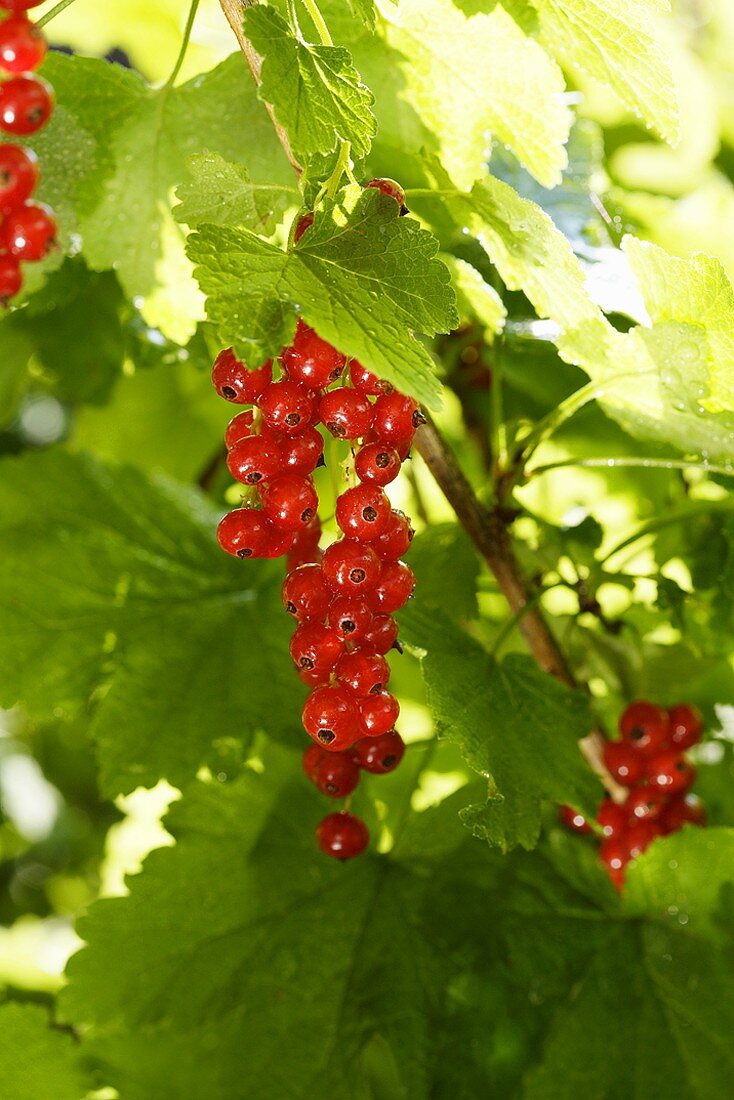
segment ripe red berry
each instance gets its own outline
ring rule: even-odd
[[[293,240],[294,244],[298,243],[306,231],[313,225],[315,218],[315,214],[310,212],[303,215],[299,218],[294,231]]]
[[[369,482],[383,487],[395,480],[400,472],[401,466],[400,456],[393,448],[385,444],[377,443],[371,443],[362,446],[355,456],[355,472],[361,481]]]
[[[0,83],[0,129],[17,136],[31,135],[41,129],[47,122],[53,110],[53,95],[51,87],[41,79],[30,75],[16,77]]]
[[[326,393],[321,399],[319,406],[319,417],[331,435],[339,439],[354,440],[364,437],[372,427],[373,407],[367,398],[353,389],[341,388]]]
[[[680,704],[670,708],[668,713],[670,724],[670,744],[679,751],[685,751],[697,743],[700,739],[703,728],[703,718],[696,707]]]
[[[610,774],[616,781],[624,786],[631,787],[643,777],[644,771],[644,760],[634,747],[623,741],[614,741],[605,743],[603,755],[604,764]]]
[[[360,393],[366,396],[378,396],[383,393],[391,392],[393,388],[390,384],[380,379],[356,360],[351,360],[349,368],[349,374],[353,387]]]
[[[12,257],[4,256],[0,256],[0,304],[4,305],[21,290],[23,283],[23,278],[18,261]]]
[[[248,436],[234,444],[227,456],[227,466],[233,478],[243,484],[254,485],[274,477],[279,473],[281,466],[280,451],[277,443],[261,436]]]
[[[331,751],[339,751],[349,748],[360,735],[359,728],[359,716],[356,702],[349,694],[339,687],[321,686],[312,691],[305,703],[302,717],[305,730],[315,741]]]
[[[611,837],[602,841],[599,850],[599,858],[607,869],[615,885],[620,889],[623,882],[625,868],[630,858],[629,850],[626,841],[620,837]]]
[[[283,470],[290,473],[306,476],[312,473],[320,463],[323,453],[323,438],[315,427],[307,426],[300,435],[282,438],[279,445]]]
[[[270,530],[270,536],[264,552],[263,557],[270,559],[279,558],[290,551],[294,537],[294,533],[276,527],[269,522]]]
[[[368,542],[379,537],[386,529],[391,516],[390,501],[381,489],[366,483],[347,490],[336,501],[336,522],[347,537],[363,542]]]
[[[293,634],[289,649],[292,660],[298,669],[313,673],[316,676],[326,680],[344,651],[344,646],[342,641],[333,630],[316,621],[308,621],[301,624]]]
[[[317,513],[311,521],[308,526],[296,532],[289,552],[287,566],[290,571],[304,564],[318,562],[322,556],[318,545],[322,532],[320,519]]]
[[[387,653],[393,648],[401,648],[396,645],[399,631],[398,625],[395,619],[390,616],[382,614],[373,617],[368,630],[360,644],[360,648],[365,651],[383,655]]]
[[[260,494],[264,511],[273,524],[281,529],[294,532],[307,526],[316,513],[318,506],[318,496],[310,479],[296,474],[286,473],[275,477],[261,487]]]
[[[568,805],[561,805],[559,808],[559,815],[564,825],[571,830],[583,834],[590,834],[592,830],[584,816],[572,807]]]
[[[413,399],[396,391],[380,396],[373,407],[374,412],[373,429],[380,439],[395,446],[411,441],[417,428],[426,421],[421,411],[419,404]]]
[[[239,404],[253,404],[272,380],[272,361],[268,360],[263,366],[253,371],[249,370],[243,362],[236,357],[232,348],[226,348],[219,353],[212,367],[212,382],[218,394],[227,401]]]
[[[290,380],[270,384],[262,394],[258,403],[263,415],[265,423],[274,430],[290,436],[299,434],[309,425],[314,409],[313,397],[310,391]]]
[[[624,805],[630,821],[653,820],[657,819],[661,814],[665,804],[665,793],[647,784],[644,784],[631,791],[626,800]]]
[[[661,831],[655,821],[643,820],[630,825],[621,841],[626,845],[630,859],[636,858],[646,850],[655,838],[661,835]]]
[[[0,0],[0,8],[14,12],[25,11],[38,5],[44,1],[42,0]]]
[[[284,607],[298,622],[313,620],[321,621],[326,617],[333,596],[325,583],[320,566],[315,564],[304,564],[289,573],[282,584],[281,594]]]
[[[330,755],[319,745],[315,743],[311,743],[305,749],[302,756],[302,765],[304,773],[312,782],[316,783],[316,774],[318,767],[322,762],[326,758]]]
[[[0,229],[0,238],[4,249],[21,262],[36,262],[42,260],[54,246],[57,232],[57,224],[49,208],[39,204],[28,203],[11,211],[4,220]]]
[[[363,594],[373,588],[380,576],[381,570],[379,559],[370,547],[351,539],[342,539],[330,545],[324,553],[322,568],[325,581],[334,592],[345,594]]]
[[[396,698],[390,692],[383,691],[369,695],[360,700],[359,713],[359,719],[362,737],[377,737],[387,733],[394,728],[400,712],[400,708]]]
[[[14,74],[21,74],[35,70],[42,63],[47,51],[47,41],[42,30],[22,15],[14,15],[0,24],[0,67]]]
[[[328,619],[330,625],[340,638],[351,643],[359,643],[364,637],[371,623],[373,614],[369,604],[358,596],[349,593],[342,595],[337,595],[333,600],[330,607]]]
[[[217,536],[220,546],[229,554],[242,558],[264,557],[269,548],[272,531],[270,524],[262,512],[250,509],[240,508],[226,514],[218,525]]]
[[[396,561],[404,555],[409,549],[414,535],[414,531],[407,517],[401,511],[393,510],[391,514],[385,532],[372,542],[372,546],[379,558],[389,561]]]
[[[39,176],[37,158],[31,150],[8,144],[0,144],[0,212],[6,212],[23,205],[31,196],[36,188]]]
[[[224,441],[228,452],[239,441],[253,435],[254,419],[254,412],[250,409],[241,412],[235,415],[229,423],[225,432]]]
[[[401,209],[405,207],[405,193],[401,185],[394,180],[386,177],[373,179],[364,184],[364,189],[376,189],[382,194],[394,199],[398,204]]]
[[[628,815],[625,807],[609,799],[604,799],[601,804],[596,820],[605,838],[620,837],[626,830],[628,823]]]
[[[317,827],[316,834],[319,847],[323,853],[333,858],[344,861],[360,855],[369,845],[369,833],[363,821],[354,815],[343,811],[328,815]]]
[[[281,355],[280,360],[287,373],[289,379],[313,390],[319,390],[328,386],[341,375],[346,361],[345,356],[323,339],[309,326],[299,318],[292,346],[286,348]]]
[[[382,735],[361,739],[353,746],[352,753],[353,757],[362,769],[374,774],[385,774],[395,770],[403,758],[405,751],[405,745],[400,735],[396,731],[392,730]]]
[[[402,561],[389,561],[383,563],[379,578],[369,594],[369,599],[375,612],[390,615],[402,608],[412,594],[415,584],[415,577],[411,569]]]
[[[345,797],[354,791],[360,781],[360,770],[359,766],[349,753],[331,753],[327,752],[315,770],[314,783],[323,794],[333,798]]]
[[[659,823],[664,835],[677,831],[686,824],[690,824],[703,827],[706,821],[706,812],[702,802],[697,796],[689,793],[685,794],[681,793],[670,798],[660,818]]]
[[[637,701],[629,705],[621,716],[619,726],[622,737],[638,751],[645,755],[652,755],[667,744],[670,732],[670,724],[667,712],[654,704],[643,701]]]
[[[677,750],[667,750],[658,754],[647,761],[646,774],[651,786],[662,790],[668,794],[674,794],[687,790],[693,782],[696,774],[695,769]]]
[[[364,651],[356,651],[343,654],[338,663],[335,671],[339,683],[345,688],[357,696],[364,696],[381,692],[386,686],[390,677],[390,668],[384,657],[378,654]]]

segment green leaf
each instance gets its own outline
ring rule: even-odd
[[[416,576],[421,606],[430,605],[441,608],[457,622],[472,620],[478,614],[476,590],[479,570],[479,559],[473,545],[461,527],[455,523],[432,524],[414,538],[410,550],[410,565]]]
[[[214,537],[216,518],[200,498],[162,482],[152,484],[133,469],[109,469],[90,460],[56,450],[4,461],[0,505],[0,544],[6,565],[0,584],[0,613],[4,626],[0,639],[1,703],[8,706],[20,700],[34,717],[77,711],[94,698],[93,721],[104,786],[109,794],[155,784],[161,777],[182,785],[212,753],[212,745],[229,739],[246,742],[259,729],[286,738],[298,729],[302,692],[289,667],[287,652],[288,627],[278,601],[279,578],[274,570],[247,562],[244,570],[220,551]]]
[[[297,35],[279,13],[268,5],[258,5],[245,11],[245,32],[255,48],[263,56],[261,97],[272,105],[279,122],[287,131],[296,157],[306,159],[313,153],[329,153],[340,140],[349,142],[359,158],[368,153],[376,125],[371,109],[373,97],[353,66],[349,52],[342,47],[308,44]]]
[[[244,164],[231,164],[216,152],[193,156],[189,163],[189,178],[178,187],[177,194],[181,204],[172,210],[176,220],[193,228],[205,223],[217,225],[236,225],[267,233],[271,231],[277,219],[289,206],[300,205],[301,195],[297,185],[253,183],[248,170]]]
[[[475,834],[506,851],[520,845],[530,849],[537,841],[541,828],[541,802],[569,803],[592,815],[598,799],[598,785],[579,750],[578,741],[590,733],[595,724],[585,697],[566,688],[539,670],[531,658],[513,654],[500,663],[492,659],[479,643],[454,625],[440,609],[416,606],[402,613],[405,638],[425,654],[422,665],[427,695],[439,733],[458,745],[469,766],[489,780],[489,802],[466,810],[465,820]]]
[[[428,334],[450,329],[457,323],[447,269],[436,257],[437,242],[411,218],[397,218],[394,201],[373,191],[363,192],[346,218],[342,209],[333,206],[318,214],[314,224],[292,252],[285,252],[246,231],[205,226],[189,239],[188,251],[197,266],[196,275],[207,297],[207,309],[223,344],[233,344],[252,365],[277,355],[292,337],[298,313],[323,337],[402,390],[434,407],[441,391],[427,350],[411,335],[411,329]],[[243,286],[247,308],[243,311]]]
[[[41,1006],[8,1002],[0,1006],[0,1095],[11,1100],[81,1100],[91,1086],[91,1081],[85,1080],[78,1051],[71,1036],[51,1027],[47,1012]]]
[[[457,296],[457,306],[462,319],[474,319],[487,329],[488,333],[499,334],[503,329],[507,311],[497,291],[484,281],[479,271],[464,260],[444,254],[442,258],[451,272],[452,284]]]

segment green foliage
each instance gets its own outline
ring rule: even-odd
[[[39,1006],[5,1003],[0,1008],[0,1086],[3,1095],[18,1100],[78,1100],[85,1094],[90,1083],[85,1078],[78,1053],[70,1036],[50,1027],[47,1012]]]

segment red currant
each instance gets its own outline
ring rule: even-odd
[[[697,743],[700,739],[703,728],[703,718],[696,707],[679,704],[669,709],[670,732],[670,741],[672,746],[680,751],[685,751]]]
[[[394,728],[400,712],[400,708],[396,698],[390,693],[384,690],[380,692],[371,694],[360,701],[359,718],[362,736],[371,737],[376,737],[387,733]]]
[[[0,24],[0,67],[14,74],[21,74],[35,70],[42,63],[47,51],[47,41],[42,30],[31,22],[25,16],[19,15],[10,17]]]
[[[315,218],[315,214],[310,212],[303,215],[299,218],[294,231],[293,240],[294,244],[298,243],[306,231],[313,225]]]
[[[308,475],[312,473],[322,461],[323,449],[323,438],[315,427],[307,426],[300,435],[283,438],[280,442],[280,447],[282,466],[285,471],[295,474]]]
[[[253,404],[272,380],[272,361],[268,360],[262,367],[252,371],[240,360],[236,357],[231,347],[220,352],[212,367],[212,382],[218,394],[227,401],[239,404]]]
[[[372,429],[363,440],[364,445],[378,443],[383,448],[390,447],[396,451],[401,462],[405,461],[410,453],[412,441],[412,437],[402,442],[392,441],[388,443],[384,440]]]
[[[53,96],[51,87],[42,79],[32,76],[20,76],[0,83],[0,129],[17,136],[26,136],[37,132],[46,124],[53,110]]]
[[[341,685],[357,696],[364,696],[382,691],[386,686],[390,677],[390,668],[384,657],[376,653],[372,654],[365,651],[356,651],[343,654],[338,663],[335,671],[338,680]]]
[[[311,521],[308,526],[295,533],[291,549],[288,558],[288,570],[292,570],[303,564],[318,562],[322,556],[318,545],[322,532],[320,519],[317,513]]]
[[[307,389],[290,380],[284,380],[270,385],[262,394],[258,403],[266,424],[274,430],[290,436],[300,434],[308,426],[314,410],[313,396]]]
[[[353,746],[352,755],[362,769],[374,774],[385,774],[395,770],[400,763],[405,753],[405,745],[400,735],[396,731],[392,730],[379,736],[365,738],[360,740]]]
[[[291,640],[289,649],[292,660],[298,669],[313,673],[326,680],[344,651],[344,644],[334,631],[317,621],[306,621],[298,627]]]
[[[596,820],[605,838],[613,837],[618,838],[625,832],[628,824],[628,818],[627,811],[623,805],[616,803],[610,799],[604,799],[601,804]]]
[[[281,362],[287,373],[289,379],[310,389],[319,390],[328,386],[341,375],[346,361],[345,357],[326,341],[321,338],[312,328],[299,319],[292,345],[284,350],[281,356]]]
[[[659,822],[662,830],[665,835],[678,831],[683,825],[688,824],[703,826],[706,821],[706,812],[702,802],[696,795],[688,793],[675,795],[671,798],[663,811]]]
[[[343,811],[328,815],[317,827],[316,834],[319,847],[323,853],[333,858],[344,861],[360,855],[369,845],[369,832],[363,821],[354,815]]]
[[[629,826],[622,839],[627,848],[630,860],[636,858],[646,850],[655,838],[661,835],[661,831],[655,821],[643,820]]]
[[[333,600],[330,607],[328,619],[330,625],[340,638],[351,643],[357,643],[363,638],[370,626],[373,615],[369,604],[363,599],[349,593],[344,595],[337,595]]]
[[[360,770],[359,766],[349,753],[331,753],[327,752],[315,771],[314,783],[323,794],[333,798],[345,797],[354,791],[360,781]]]
[[[23,278],[18,261],[11,257],[6,257],[0,256],[0,303],[4,305],[21,290],[23,283]]]
[[[350,747],[359,736],[359,715],[356,702],[349,694],[339,687],[321,686],[312,691],[305,703],[302,717],[305,730],[315,741],[331,751],[340,751]]]
[[[249,436],[236,442],[227,455],[227,466],[233,478],[243,484],[254,485],[271,478],[279,473],[281,466],[280,450],[276,443],[261,436]]]
[[[599,850],[599,856],[601,861],[606,867],[610,877],[619,890],[623,886],[625,868],[630,858],[629,850],[625,839],[621,837],[611,837],[602,841]]]
[[[57,230],[57,224],[49,208],[38,204],[27,203],[9,213],[2,224],[0,235],[4,249],[22,262],[36,262],[42,260],[54,246]]]
[[[264,557],[269,548],[272,531],[271,526],[266,517],[258,510],[239,508],[225,515],[218,525],[217,536],[220,545],[227,553],[242,558]]]
[[[264,511],[274,525],[288,531],[295,531],[307,526],[316,513],[318,506],[318,496],[310,479],[296,474],[286,473],[274,478],[261,488],[260,493]]]
[[[0,144],[0,211],[6,212],[23,205],[31,196],[36,187],[39,176],[36,156],[31,150],[8,144]]]
[[[42,0],[0,0],[0,8],[14,12],[25,11],[38,5],[44,1]]]
[[[385,486],[395,480],[401,470],[401,461],[397,451],[385,444],[377,443],[371,443],[362,446],[355,456],[355,471],[360,480],[368,482],[381,486]]]
[[[380,439],[395,446],[411,441],[417,428],[426,421],[418,403],[413,399],[396,391],[379,397],[374,406],[374,430]]]
[[[665,796],[663,792],[645,784],[630,792],[624,805],[630,821],[655,820],[660,816],[665,804]]]
[[[411,596],[415,585],[415,577],[411,569],[402,561],[394,562],[390,561],[383,564],[379,579],[369,594],[370,601],[375,612],[388,615],[392,614],[401,608]]]
[[[372,546],[379,558],[389,561],[395,561],[402,557],[409,549],[414,535],[414,531],[407,517],[401,511],[393,510],[386,528],[382,535],[373,541]]]
[[[376,189],[382,194],[394,199],[398,204],[401,209],[405,206],[405,193],[401,185],[394,180],[386,177],[373,179],[364,184],[364,189]]]
[[[634,746],[636,750],[645,755],[651,755],[666,745],[670,734],[670,724],[667,712],[654,704],[639,700],[629,705],[621,716],[619,726],[623,739]]]
[[[353,389],[341,388],[326,393],[322,398],[319,405],[319,417],[331,435],[338,439],[353,440],[364,437],[372,427],[373,407],[367,398]]]
[[[694,767],[676,750],[667,750],[656,755],[647,762],[646,774],[651,785],[669,794],[674,794],[687,790],[693,783],[696,773]]]
[[[289,573],[283,583],[281,591],[282,599],[285,608],[299,623],[311,620],[323,620],[328,612],[332,596],[324,581],[320,565],[312,564],[304,564]]]
[[[590,834],[592,830],[584,816],[572,807],[568,805],[561,805],[559,808],[559,813],[561,820],[566,827],[575,832],[582,834]]]
[[[362,484],[343,492],[336,502],[336,522],[346,536],[362,542],[368,542],[379,537],[387,528],[391,513],[390,501],[380,488],[366,484]]]
[[[264,553],[263,557],[270,559],[279,558],[290,551],[294,536],[293,532],[282,530],[270,524],[270,537]]]
[[[356,360],[351,360],[349,368],[349,374],[352,385],[358,392],[366,396],[378,396],[383,393],[391,392],[393,388],[390,384],[380,379]]]
[[[378,581],[381,571],[379,559],[370,547],[351,539],[342,539],[330,545],[324,553],[322,568],[325,581],[333,591],[344,594],[359,594],[368,592]]]
[[[603,755],[604,763],[609,773],[616,781],[624,786],[631,787],[643,777],[644,771],[644,760],[634,747],[623,741],[614,741],[605,743]]]
[[[254,414],[252,410],[246,410],[235,415],[228,425],[225,434],[224,440],[227,450],[230,451],[239,441],[251,436],[253,434],[254,420]]]
[[[304,773],[311,781],[315,783],[317,770],[322,761],[331,755],[326,752],[321,746],[315,743],[311,743],[306,748],[302,756],[302,765]]]
[[[399,630],[396,620],[390,616],[382,614],[374,616],[367,631],[360,644],[363,651],[384,655],[394,648],[400,648],[397,642]]]

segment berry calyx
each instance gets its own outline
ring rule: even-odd
[[[374,413],[373,428],[377,436],[382,440],[397,446],[411,441],[417,428],[426,421],[418,403],[412,398],[396,392],[380,396],[373,407]]]
[[[313,690],[304,704],[302,719],[305,730],[315,741],[330,751],[339,751],[349,748],[359,736],[357,704],[350,695],[341,688],[324,685]]]
[[[265,513],[274,525],[281,529],[293,532],[308,526],[315,515],[318,507],[318,496],[310,479],[297,474],[285,473],[264,484],[260,491],[260,495]]]
[[[680,704],[672,707],[668,712],[670,727],[670,744],[679,751],[684,751],[692,747],[700,741],[703,728],[703,717],[696,707]]]
[[[314,564],[304,564],[289,573],[282,585],[281,594],[284,607],[299,623],[314,620],[322,621],[326,616],[332,599],[332,595],[325,583],[320,565]]]
[[[344,492],[337,500],[335,513],[337,524],[347,537],[363,542],[368,542],[377,538],[386,530],[391,514],[390,500],[378,487],[367,484],[362,484]]]
[[[260,396],[258,403],[265,422],[273,430],[289,436],[296,435],[303,431],[309,424],[314,408],[313,398],[309,390],[290,380],[285,380],[269,385]]]
[[[364,852],[369,843],[369,833],[367,827],[361,819],[347,812],[329,814],[317,827],[316,834],[319,847],[323,853],[333,858],[344,861],[355,857]]]
[[[370,547],[351,539],[343,539],[326,548],[322,562],[322,571],[327,585],[335,592],[345,594],[349,593],[356,594],[366,593],[374,587],[382,573],[379,559]]]
[[[249,370],[243,362],[236,357],[231,347],[220,352],[212,367],[212,382],[219,396],[230,402],[240,404],[254,404],[260,395],[272,379],[272,361],[268,360],[263,366],[253,371]]]
[[[603,754],[604,764],[611,776],[621,785],[631,787],[643,777],[644,771],[644,760],[633,746],[623,741],[614,741],[605,743]]]
[[[277,444],[261,436],[249,436],[234,443],[227,456],[227,467],[233,478],[243,484],[255,485],[274,477],[281,469],[281,459],[280,450]]]
[[[367,398],[353,389],[341,388],[326,393],[321,400],[319,406],[319,416],[328,431],[337,439],[354,440],[364,437],[371,429],[373,417],[373,407]]]
[[[400,472],[401,466],[401,458],[395,449],[384,443],[370,443],[361,447],[355,457],[355,471],[360,480],[370,482],[376,485],[383,487],[394,481]]]
[[[319,390],[326,387],[338,379],[344,368],[347,359],[331,345],[320,337],[312,328],[299,319],[292,345],[282,352],[280,360],[290,380],[301,384],[310,389]]]
[[[662,790],[669,794],[674,794],[687,790],[693,782],[696,774],[695,769],[677,750],[668,750],[658,754],[648,761],[646,771],[647,778],[651,786]]]
[[[314,674],[314,679],[327,680],[344,650],[343,642],[334,631],[318,622],[308,621],[299,626],[292,637],[289,648],[291,657],[297,669]]]
[[[384,177],[382,178],[374,178],[364,184],[364,189],[376,189],[382,194],[394,199],[402,210],[405,206],[405,193],[401,185],[391,178]]]
[[[352,755],[360,767],[364,770],[374,774],[386,774],[395,770],[402,760],[405,752],[405,745],[400,735],[396,731],[392,730],[384,734],[359,740],[352,748]]]
[[[374,611],[383,614],[390,615],[403,607],[412,594],[415,584],[415,577],[411,569],[403,561],[388,561],[383,563],[379,578],[369,594],[369,598]]]
[[[350,594],[335,596],[331,604],[328,619],[330,625],[337,635],[346,642],[357,643],[364,637],[371,623],[373,614],[369,604],[364,600]]]
[[[0,24],[0,67],[14,74],[19,74],[33,71],[42,63],[47,51],[47,40],[42,30],[22,15],[13,15]]]
[[[22,207],[12,210],[7,216],[0,229],[0,239],[5,250],[21,262],[36,262],[42,260],[51,250],[55,244],[57,225],[54,217],[48,208],[39,204],[26,203]]]
[[[377,654],[372,654],[358,650],[353,652],[345,653],[339,660],[335,670],[337,678],[341,686],[357,696],[364,696],[379,693],[386,687],[390,677],[390,668],[384,657]]]
[[[32,195],[37,185],[39,176],[37,158],[31,150],[8,144],[0,144],[0,212],[7,212],[24,204]]]
[[[324,757],[316,767],[313,781],[321,793],[333,798],[340,798],[345,797],[352,793],[358,785],[360,780],[360,767],[349,753],[333,753],[325,752]]]
[[[264,557],[270,546],[272,528],[266,517],[258,510],[241,508],[233,511],[224,516],[217,527],[217,538],[221,547],[228,553],[239,558]]]
[[[367,696],[360,701],[359,710],[359,718],[360,728],[364,737],[378,737],[392,730],[399,716],[400,708],[397,699],[389,692],[383,690]]]
[[[0,83],[0,129],[15,136],[27,136],[37,132],[49,121],[53,108],[53,95],[50,86],[40,78],[32,76],[20,76]]]
[[[629,705],[621,716],[619,727],[622,738],[642,754],[650,755],[667,745],[670,730],[670,723],[667,712],[662,708],[646,701],[637,701]]]

